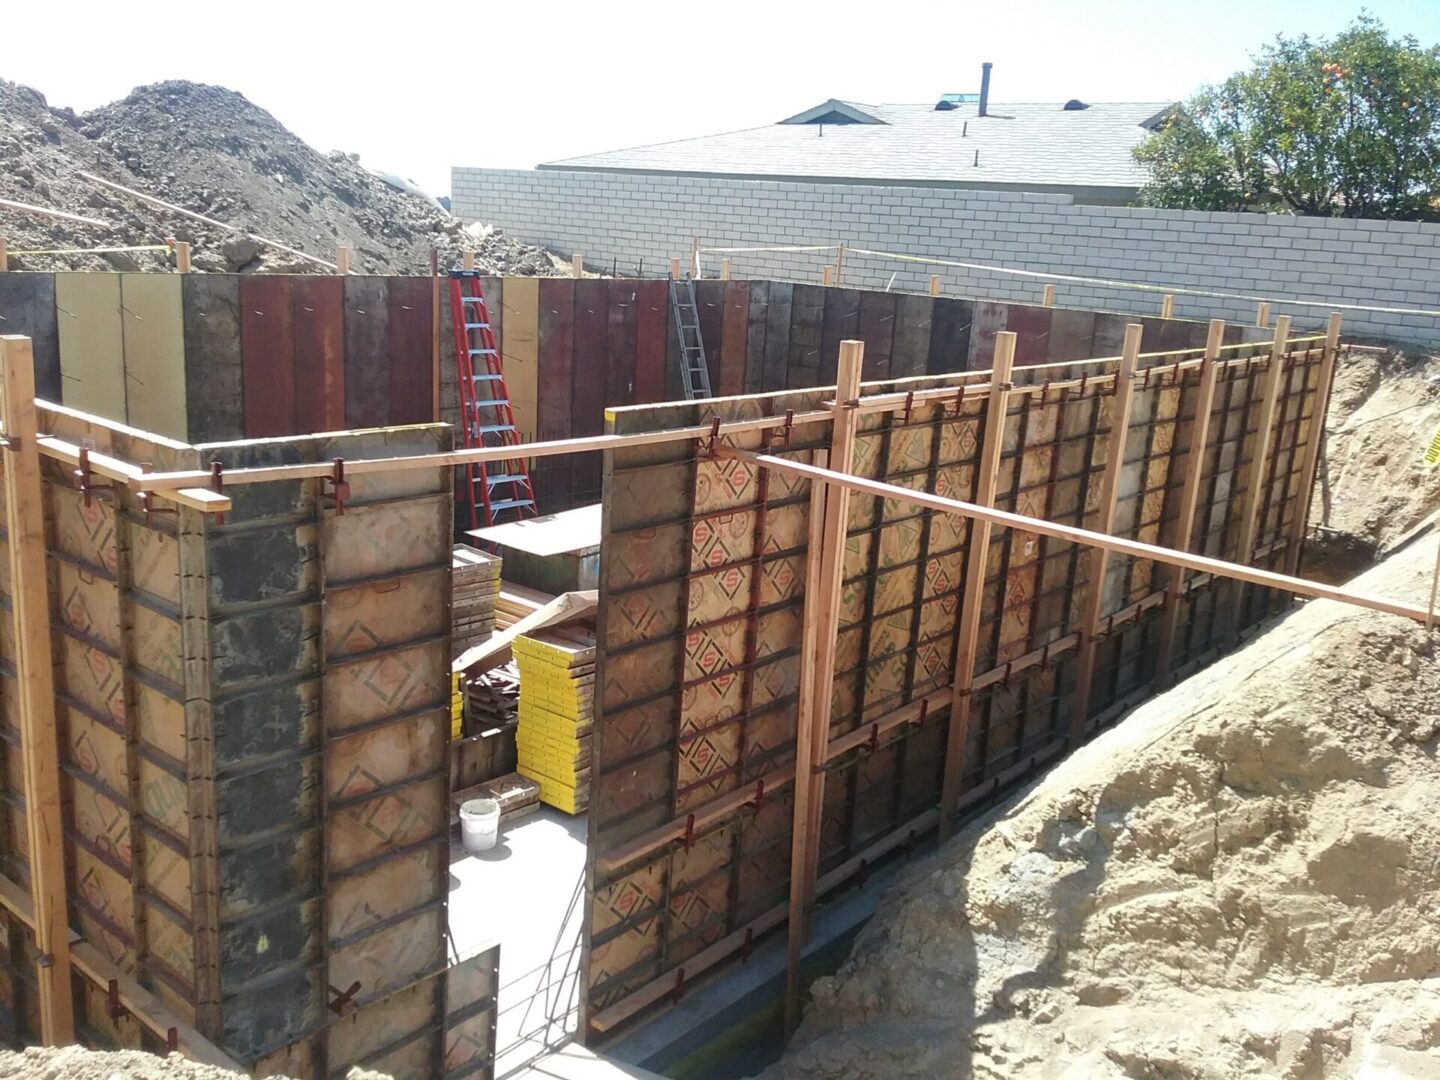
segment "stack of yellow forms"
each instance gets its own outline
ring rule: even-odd
[[[517,733],[518,773],[539,783],[541,801],[570,813],[579,813],[588,807],[591,772],[591,735],[593,726],[596,646],[593,634],[580,628],[551,628],[516,639],[511,647],[520,673],[519,722]]]

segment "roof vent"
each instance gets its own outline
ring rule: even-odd
[[[954,101],[942,98],[934,107],[934,111],[954,111],[959,108],[958,104]]]
[[[1086,103],[1078,99],[1071,99],[1062,106],[1063,111],[1080,111],[1088,109],[1090,106]]]

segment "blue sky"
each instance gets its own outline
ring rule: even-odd
[[[124,95],[134,85],[175,77],[222,84],[246,94],[318,148],[360,152],[363,163],[411,176],[438,193],[448,191],[451,164],[527,168],[542,160],[769,123],[833,96],[871,102],[931,101],[940,93],[977,90],[981,61],[995,62],[992,95],[995,101],[1144,101],[1177,99],[1242,67],[1252,51],[1277,33],[1324,35],[1340,30],[1361,8],[1334,0],[1070,0],[797,2],[573,2],[569,0],[487,0],[439,5],[252,0],[235,4],[158,1],[126,6],[82,0],[60,8],[16,3],[6,12],[0,76],[36,87],[54,104],[86,109]],[[1440,42],[1440,0],[1372,0],[1365,6],[1393,31],[1413,34],[1427,45]]]

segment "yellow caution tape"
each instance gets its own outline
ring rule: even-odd
[[[1440,428],[1437,428],[1422,456],[1423,463],[1428,466],[1432,466],[1440,465]]]

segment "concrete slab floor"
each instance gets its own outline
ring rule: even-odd
[[[457,835],[452,836],[449,905],[449,926],[456,959],[462,959],[498,940],[500,944],[500,986],[498,997],[496,1078],[516,1075],[544,1055],[564,1045],[575,1029],[587,822],[585,815],[572,816],[544,805],[538,811],[503,825],[498,844],[492,851],[472,856],[463,851]]]

